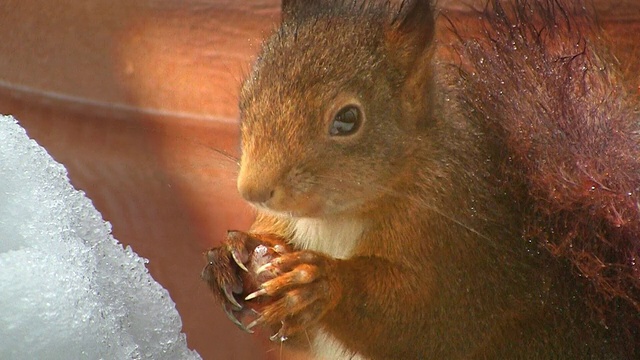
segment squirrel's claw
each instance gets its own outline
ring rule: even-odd
[[[271,300],[261,310],[259,318],[247,326],[250,329],[258,325],[276,326],[282,324],[280,330],[270,338],[274,341],[284,341],[287,337],[301,332],[318,322],[330,309],[332,305],[331,300],[340,294],[330,294],[335,289],[340,287],[330,285],[333,279],[330,275],[335,265],[332,259],[322,254],[309,251],[301,251],[293,253],[284,254],[259,268],[258,271],[264,271],[268,270],[279,274],[274,278],[262,283],[259,289],[245,297],[245,302],[268,295]]]
[[[260,289],[250,294],[245,297],[245,301],[248,301],[253,299],[267,294],[267,291],[264,289]]]
[[[227,301],[232,304],[235,309],[239,310],[243,308],[241,304],[236,300],[230,287],[230,286],[226,285],[228,286],[222,286],[224,295]]]
[[[245,241],[248,234],[238,231],[233,231],[231,230],[227,232],[227,249],[237,266],[244,271],[247,272],[249,271],[244,264],[248,261],[249,257],[249,253],[245,246]]]
[[[286,335],[286,325],[284,321],[282,321],[281,324],[280,330],[274,334],[269,337],[270,340],[274,342],[283,342],[287,340],[288,338]]]
[[[241,269],[246,272],[248,272],[249,271],[242,261],[240,261],[240,257],[236,251],[232,250],[230,250],[230,252],[234,261],[238,266]]]
[[[315,272],[301,264],[301,269],[288,267],[282,268],[279,262],[273,263],[279,256],[286,256],[288,248],[279,238],[265,236],[256,236],[238,231],[229,231],[225,240],[221,246],[209,250],[205,253],[207,264],[202,272],[202,278],[209,286],[218,300],[222,303],[225,314],[233,323],[244,331],[252,333],[252,328],[261,324],[278,325],[287,315],[281,311],[292,310],[282,304],[271,310],[266,317],[262,312],[265,307],[270,308],[274,298],[264,296],[276,294],[281,298],[285,293],[286,289],[280,289],[279,285],[305,283],[316,277],[312,273],[310,279],[305,279],[305,270]],[[252,312],[254,320],[247,325],[245,316]],[[300,301],[295,301],[296,308],[304,305]],[[281,281],[274,281],[285,273]],[[300,259],[296,256],[293,262],[297,263]],[[281,304],[284,299],[278,299]],[[284,336],[283,330],[279,333]]]
[[[206,252],[207,264],[203,270],[201,275],[202,279],[206,282],[222,302],[232,305],[235,310],[239,310],[243,308],[239,301],[235,298],[234,293],[238,294],[242,293],[242,283],[232,265],[233,261],[230,258],[229,252],[222,248],[214,248]]]
[[[259,316],[259,317],[247,325],[246,328],[247,331],[252,331],[253,328],[259,325],[264,323],[264,318],[261,316]]]
[[[270,262],[265,264],[264,264],[256,269],[256,275],[260,275],[264,273],[266,271],[270,271],[276,275],[280,275],[280,273]]]
[[[227,307],[226,304],[223,304],[223,310],[229,319],[237,326],[244,331],[249,333],[253,333],[253,331],[240,322],[235,315],[232,310]]]

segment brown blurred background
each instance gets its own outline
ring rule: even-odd
[[[68,168],[73,185],[87,193],[106,220],[111,221],[116,238],[150,260],[148,267],[155,279],[168,289],[181,315],[189,346],[197,350],[204,359],[276,359],[281,356],[279,348],[261,336],[244,334],[230,323],[198,277],[204,263],[202,252],[221,241],[227,229],[246,229],[252,220],[252,213],[235,192],[236,163],[225,154],[238,155],[236,97],[242,78],[248,71],[261,41],[279,23],[279,0],[59,0],[3,0],[0,4],[0,107],[0,114],[13,114],[35,139]],[[613,1],[593,0],[601,12],[600,22],[607,32],[611,46],[626,73],[631,91],[640,93],[640,4],[635,0]],[[451,16],[463,16],[468,8],[453,0],[440,0],[441,6],[454,10]]]

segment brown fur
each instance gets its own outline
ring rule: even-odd
[[[494,1],[491,8],[485,11],[486,24],[484,38],[463,37],[459,51],[467,58],[470,68],[466,69],[464,101],[474,113],[469,115],[489,132],[496,134],[496,141],[510,157],[503,160],[502,167],[512,181],[525,184],[527,200],[532,201],[532,207],[523,213],[524,219],[523,237],[539,243],[561,262],[571,264],[577,279],[586,289],[586,301],[602,322],[614,327],[622,324],[631,334],[631,343],[640,341],[640,266],[636,261],[640,253],[640,122],[637,99],[627,93],[616,62],[607,52],[591,12],[581,3],[543,1],[537,2],[517,1],[512,5]]]
[[[283,335],[322,330],[336,338],[351,353],[374,359],[619,359],[637,356],[637,338],[624,337],[638,329],[623,326],[608,328],[598,324],[583,299],[606,278],[595,276],[591,282],[576,282],[564,259],[573,262],[578,270],[593,263],[574,253],[597,256],[609,239],[612,258],[622,264],[638,251],[638,120],[611,70],[595,71],[605,64],[585,33],[575,36],[567,27],[584,29],[566,4],[543,0],[540,7],[523,2],[505,12],[497,2],[488,12],[487,36],[471,39],[462,33],[458,49],[464,61],[462,69],[434,59],[434,15],[428,0],[404,1],[399,10],[388,3],[363,5],[357,1],[321,1],[313,2],[285,1],[283,26],[268,41],[241,93],[243,158],[238,184],[240,192],[260,209],[253,233],[271,233],[289,240],[298,251],[283,255],[274,265],[284,274],[262,286],[276,301],[262,313],[261,323],[277,326],[284,319]],[[324,230],[360,229],[354,247],[344,259],[334,257],[301,238],[313,232],[302,232],[299,218],[317,218]],[[349,137],[331,138],[327,130],[338,108],[354,102],[363,109],[365,120],[359,132]],[[632,306],[620,305],[629,314],[638,297],[637,288],[618,297]],[[604,274],[637,285],[627,269]],[[562,23],[557,36],[544,36],[554,22]],[[322,238],[320,242],[348,241],[348,237]],[[528,22],[529,7],[538,15]],[[623,294],[616,288],[611,296]]]

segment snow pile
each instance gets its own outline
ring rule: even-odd
[[[53,160],[35,141],[31,140],[13,118],[0,116],[0,359],[200,359],[197,354],[187,348],[184,334],[180,332],[181,320],[167,291],[151,278],[145,266],[146,260],[139,257],[129,248],[124,249],[110,234],[110,224],[105,222],[84,193],[75,190],[69,182],[65,168]]]

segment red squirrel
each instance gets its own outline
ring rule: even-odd
[[[614,59],[601,44],[599,33],[586,6],[567,0],[492,0],[480,14],[484,18],[480,31],[465,31],[465,22],[448,19],[450,31],[458,38],[451,47],[439,40],[434,5],[428,0],[381,1],[282,1],[282,26],[265,43],[240,95],[242,156],[237,189],[257,209],[257,219],[248,232],[231,232],[222,246],[209,250],[203,276],[234,322],[249,332],[258,325],[274,328],[274,339],[297,344],[306,342],[317,359],[627,359],[640,357],[640,270],[636,262],[640,253],[640,118],[637,101],[621,85]],[[270,255],[255,266],[252,253],[260,243],[270,249]]]

